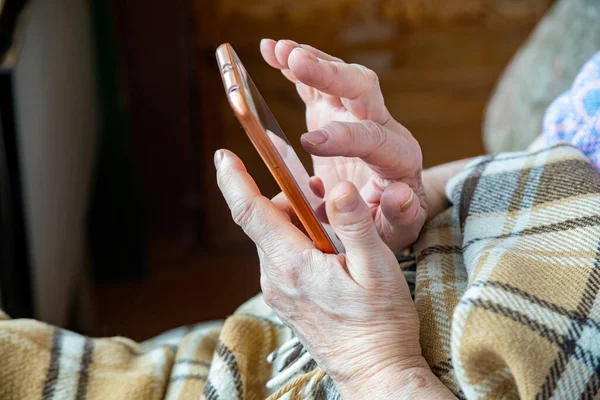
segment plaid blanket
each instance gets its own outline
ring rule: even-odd
[[[600,383],[600,177],[579,151],[564,144],[532,153],[513,153],[477,158],[447,185],[447,194],[455,206],[429,223],[411,255],[402,255],[401,264],[408,281],[414,285],[415,300],[421,320],[421,341],[424,355],[435,373],[460,398],[541,398],[598,398]],[[91,339],[34,321],[5,319],[0,322],[0,399],[160,399],[266,399],[338,399],[335,385],[257,295],[225,321],[181,328],[141,344],[122,338]]]
[[[455,205],[454,209],[433,221],[416,247],[417,263],[416,304],[422,320],[421,339],[425,356],[436,374],[461,398],[597,398],[600,385],[600,226],[600,177],[579,152],[565,145],[528,154],[520,153],[478,158],[448,185],[447,193]]]

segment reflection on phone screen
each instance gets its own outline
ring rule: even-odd
[[[325,210],[324,200],[317,196],[310,187],[309,181],[310,177],[307,171],[272,114],[235,53],[234,55],[235,61],[239,68],[247,99],[248,104],[272,142],[280,156],[286,165],[305,198],[310,205],[331,242],[339,253],[343,253],[343,246],[328,222]]]

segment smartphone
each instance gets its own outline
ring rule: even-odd
[[[218,47],[216,54],[217,61],[228,100],[233,111],[243,127],[247,135],[281,189],[288,199],[300,221],[317,248],[326,253],[338,254],[344,251],[343,247],[327,220],[324,207],[324,201],[314,193],[309,184],[311,178],[254,84],[248,73],[230,44],[226,43]]]

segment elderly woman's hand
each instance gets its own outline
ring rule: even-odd
[[[294,83],[300,96],[306,105],[307,128],[311,131],[301,137],[302,146],[313,156],[314,174],[323,180],[327,192],[340,181],[350,181],[357,187],[370,209],[378,232],[388,246],[394,250],[402,249],[413,242],[417,237],[426,220],[428,209],[422,178],[422,154],[418,143],[409,131],[392,117],[385,105],[377,74],[363,66],[355,64],[348,64],[317,49],[288,40],[275,41],[265,38],[261,43],[261,53],[268,64],[280,70],[284,76]]]
[[[347,250],[345,255],[325,254],[317,250],[311,240],[292,224],[289,215],[270,200],[262,196],[240,159],[231,152],[221,150],[214,155],[219,186],[231,210],[234,220],[257,245],[261,261],[261,284],[265,301],[272,307],[284,324],[291,328],[317,362],[334,380],[346,398],[392,398],[400,396],[432,398],[427,395],[450,394],[430,372],[421,354],[418,335],[419,321],[405,280],[394,255],[378,236],[369,208],[352,183],[340,181],[328,191],[326,198],[327,215],[332,226]]]

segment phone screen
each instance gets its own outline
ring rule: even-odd
[[[305,199],[312,209],[326,234],[338,253],[343,253],[344,249],[341,243],[333,230],[326,217],[324,200],[315,195],[309,185],[309,174],[291,145],[247,72],[237,56],[233,51],[234,61],[237,65],[240,72],[246,95],[246,99],[252,112],[260,123],[270,139],[294,180],[296,184],[300,189]]]

